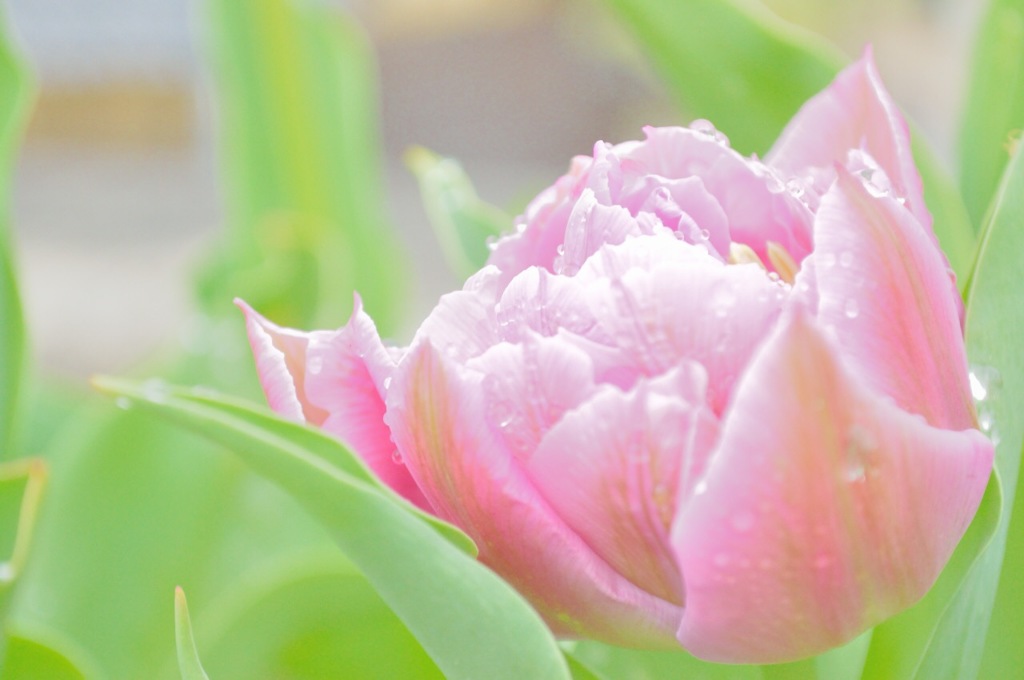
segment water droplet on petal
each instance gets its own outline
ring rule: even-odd
[[[847,318],[852,319],[856,318],[859,314],[859,306],[857,300],[853,298],[848,298],[844,304],[844,314]]]
[[[852,252],[846,251],[840,254],[838,262],[841,267],[846,268],[850,267],[853,262],[854,257]]]
[[[389,389],[391,385],[393,380],[392,376],[388,376],[383,379],[383,380],[382,384],[385,391]]]
[[[307,363],[307,371],[312,375],[317,375],[323,370],[323,358],[319,356],[313,356],[315,357],[310,357]]]
[[[732,518],[731,525],[738,532],[745,532],[750,530],[754,524],[754,516],[748,512],[740,512]]]
[[[398,464],[403,464],[403,459],[400,452],[396,449],[391,452],[391,459],[393,463]]]

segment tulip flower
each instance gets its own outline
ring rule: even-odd
[[[974,516],[991,472],[994,445],[979,432],[970,392],[957,289],[931,228],[904,121],[884,88],[868,52],[798,112],[764,161],[743,156],[706,120],[681,128],[647,128],[644,141],[598,145],[530,204],[514,231],[494,243],[488,263],[430,313],[406,348],[385,347],[360,304],[341,330],[306,333],[279,328],[242,304],[262,383],[272,409],[338,436],[399,494],[467,532],[479,544],[480,558],[519,590],[558,634],[647,648],[682,647],[698,657],[719,662],[770,663],[798,659],[841,644],[920,599],[935,580]]]

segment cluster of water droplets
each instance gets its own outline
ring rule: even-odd
[[[969,383],[977,414],[979,429],[995,444],[999,443],[999,435],[994,418],[993,399],[1000,391],[1002,384],[1001,375],[993,367],[981,365],[971,365],[969,375]]]

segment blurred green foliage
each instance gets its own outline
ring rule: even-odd
[[[0,462],[0,521],[19,580],[0,579],[0,678],[203,678],[196,651],[213,678],[567,677],[586,678],[818,678],[825,680],[980,677],[1010,677],[1024,665],[1018,614],[1024,599],[1024,532],[1018,530],[1024,496],[1016,493],[1024,424],[1017,407],[1024,384],[1017,334],[1024,324],[1016,274],[1024,247],[1024,175],[1012,132],[1024,128],[1024,10],[1019,0],[993,0],[979,36],[961,140],[960,195],[915,134],[915,150],[938,233],[952,265],[968,286],[967,333],[969,354],[991,391],[978,413],[998,424],[998,470],[971,529],[937,585],[921,603],[842,649],[797,664],[769,667],[712,666],[680,652],[636,652],[593,643],[565,644],[568,663],[530,608],[466,553],[474,548],[460,531],[425,518],[388,494],[334,441],[243,406],[150,383],[123,389],[135,398],[116,409],[49,386],[25,385],[25,336],[8,234],[8,179],[31,88],[24,69],[4,40],[0,45]],[[406,294],[405,259],[384,216],[378,149],[375,65],[366,37],[345,15],[315,0],[205,0],[202,16],[215,83],[227,217],[224,239],[198,277],[198,311],[176,344],[146,368],[176,382],[209,384],[231,393],[258,395],[240,317],[228,303],[238,294],[277,323],[305,327],[339,325],[357,289],[384,332],[396,328]],[[825,85],[843,62],[830,47],[744,0],[602,0],[645,48],[681,106],[720,125],[739,150],[764,152],[800,103]],[[455,269],[467,274],[486,257],[486,240],[511,224],[507,215],[479,199],[458,163],[422,151],[410,157],[428,209]],[[292,495],[286,494],[213,446],[144,414],[146,408],[169,414],[227,446]],[[45,504],[38,506],[39,463],[13,459],[28,450],[42,451],[53,473]],[[179,584],[191,597],[194,619],[173,596]],[[42,509],[28,562],[26,545],[36,507]],[[976,256],[973,227],[989,215]]]

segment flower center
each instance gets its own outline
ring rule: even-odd
[[[799,271],[799,266],[789,252],[779,243],[772,241],[768,241],[765,248],[768,261],[773,271],[778,274],[779,278],[789,284],[793,284],[796,276]],[[733,264],[757,264],[767,272],[768,268],[754,249],[744,243],[732,242],[729,246],[728,263]]]

